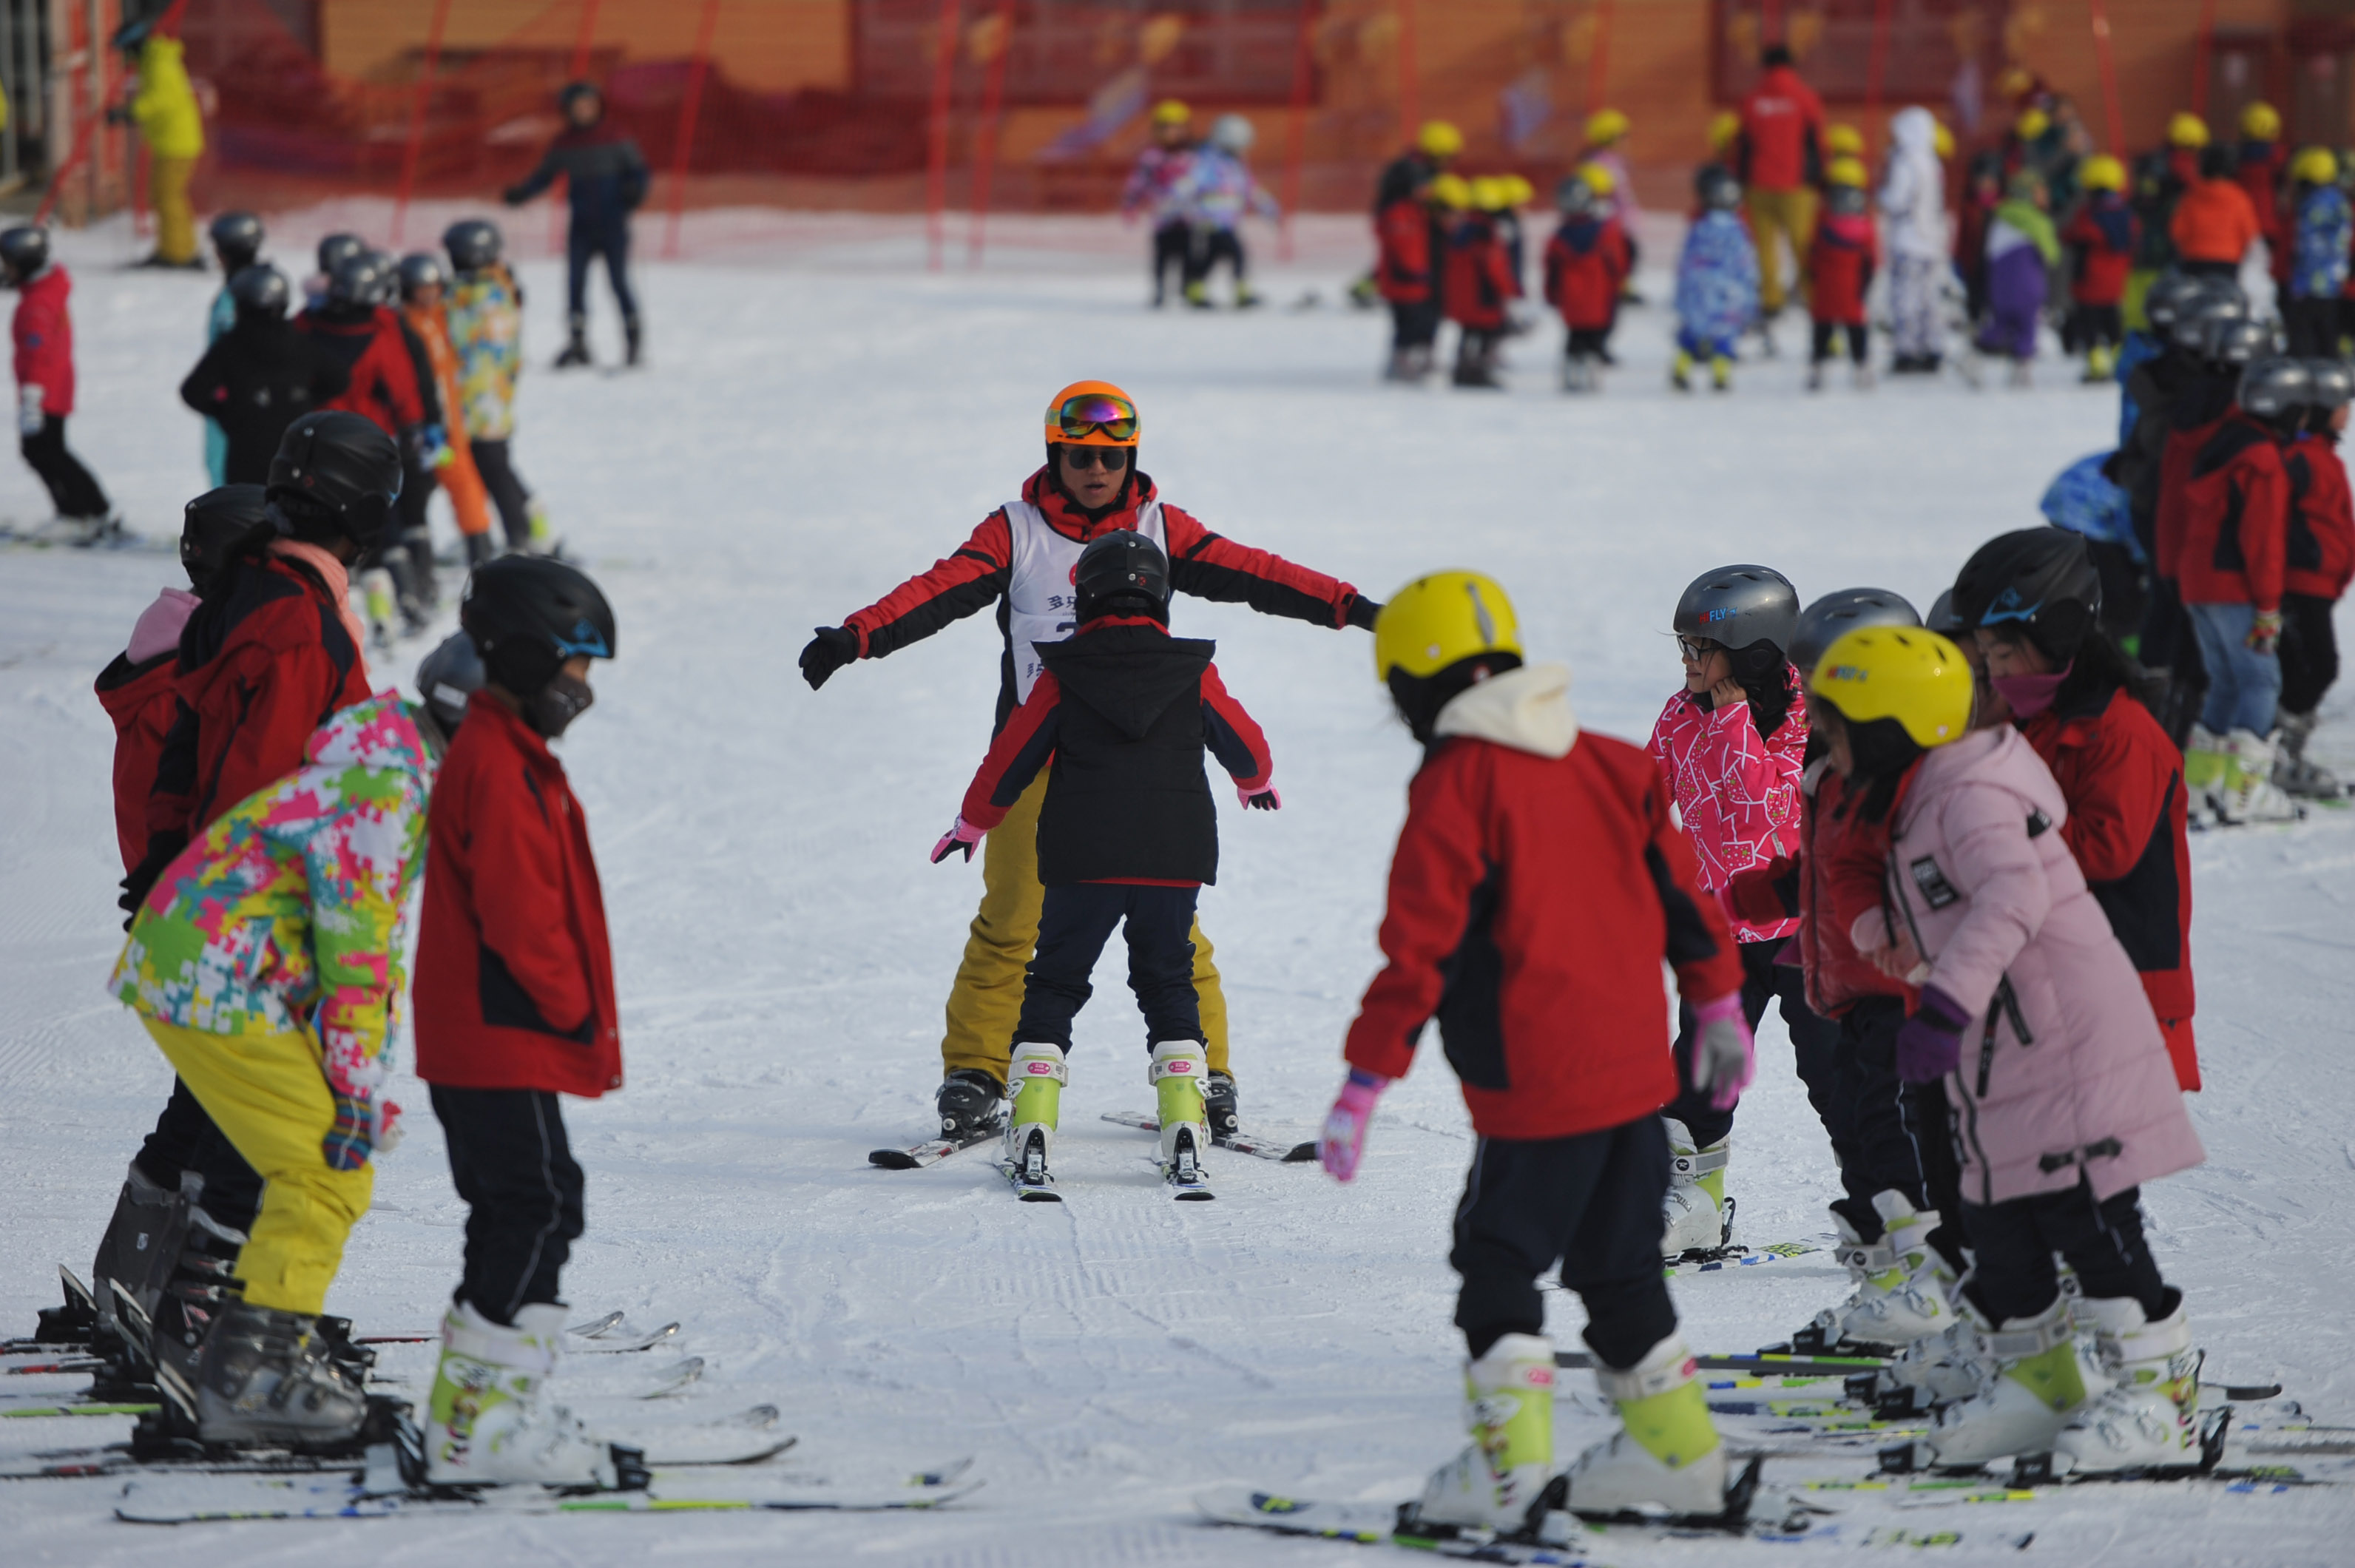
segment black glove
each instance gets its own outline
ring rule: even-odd
[[[152,838],[147,853],[138,866],[130,871],[120,884],[123,891],[117,905],[127,913],[123,929],[129,931],[139,910],[163,871],[185,847],[186,840],[170,835],[160,834]]]
[[[1357,595],[1353,599],[1346,613],[1346,622],[1349,626],[1369,631],[1374,628],[1376,618],[1383,608],[1383,604],[1362,595]]]
[[[813,690],[819,689],[837,670],[858,658],[859,640],[857,633],[848,627],[825,627],[815,629],[815,635],[800,655],[799,663],[804,677]]]

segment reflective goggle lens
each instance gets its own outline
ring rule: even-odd
[[[1135,408],[1126,401],[1101,394],[1086,394],[1066,400],[1056,412],[1060,433],[1073,440],[1099,432],[1118,442],[1136,439],[1140,423]]]

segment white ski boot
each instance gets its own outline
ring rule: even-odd
[[[1905,1346],[1874,1377],[1870,1391],[1886,1416],[1923,1411],[1969,1401],[1983,1392],[1995,1371],[1981,1356],[1982,1327],[1961,1305],[1959,1297],[1950,1296],[1955,1320],[1944,1331]],[[1901,1403],[1894,1397],[1902,1392],[1910,1397]]]
[[[2065,1296],[2057,1296],[2051,1306],[2036,1317],[2009,1319],[1998,1329],[1982,1334],[1982,1354],[1997,1363],[1995,1372],[1976,1397],[1941,1409],[1930,1432],[1912,1445],[1916,1467],[1972,1468],[1996,1459],[2050,1452],[2057,1436],[2088,1403]]]
[[[1857,390],[1872,390],[1877,385],[1877,374],[1870,363],[1861,363],[1854,366],[1852,372],[1852,384]]]
[[[1885,1226],[1881,1241],[1869,1246],[1853,1241],[1853,1230],[1835,1214],[1845,1242],[1838,1255],[1859,1280],[1857,1291],[1827,1326],[1821,1315],[1817,1321],[1837,1335],[1826,1345],[1847,1344],[1854,1354],[1890,1353],[1941,1333],[1956,1320],[1949,1298],[1954,1284],[1944,1260],[1925,1239],[1941,1222],[1936,1211],[1915,1211],[1902,1194],[1891,1189],[1875,1195],[1873,1202]]]
[[[1569,1511],[1608,1516],[1629,1511],[1691,1517],[1717,1516],[1727,1510],[1728,1466],[1724,1448],[1713,1426],[1689,1350],[1679,1334],[1671,1334],[1653,1348],[1635,1368],[1621,1371],[1596,1365],[1599,1390],[1616,1403],[1624,1425],[1619,1433],[1586,1450],[1565,1473]]]
[[[1826,369],[1822,361],[1816,361],[1810,364],[1806,381],[1806,389],[1811,392],[1822,391],[1826,384]]]
[[[1007,1119],[1005,1163],[1020,1196],[1027,1201],[1058,1201],[1050,1168],[1052,1143],[1059,1119],[1060,1090],[1069,1080],[1063,1051],[1050,1042],[1024,1042],[1017,1044],[1009,1066],[1011,1108]]]
[[[2277,715],[2276,751],[2274,783],[2292,797],[2333,801],[2342,799],[2346,792],[2342,782],[2331,771],[2307,759],[2304,752],[2317,723],[2315,713],[2293,714],[2284,710]]]
[[[1724,1172],[1730,1157],[1731,1137],[1700,1149],[1688,1128],[1678,1119],[1663,1118],[1672,1156],[1670,1186],[1664,1200],[1663,1257],[1672,1262],[1690,1253],[1714,1253],[1733,1244],[1731,1201],[1724,1198]]]
[[[2190,729],[2184,753],[2184,775],[2187,795],[2194,816],[2216,816],[2225,784],[2227,762],[2224,741],[2195,720]]]
[[[1416,1507],[1416,1522],[1513,1531],[1525,1528],[1550,1477],[1553,1452],[1552,1398],[1557,1369],[1551,1341],[1539,1336],[1509,1334],[1499,1339],[1481,1359],[1465,1365],[1467,1419],[1471,1443],[1453,1460],[1433,1473]]]
[[[2198,1413],[2198,1376],[2202,1358],[2193,1345],[2184,1307],[2179,1298],[2170,1315],[2155,1323],[2147,1320],[2138,1301],[2128,1297],[2085,1299],[2082,1309],[2094,1320],[2102,1368],[2115,1382],[2083,1408],[2053,1441],[2051,1465],[2055,1475],[2111,1475],[2134,1472],[2197,1470],[2204,1463]]]
[[[2219,802],[2219,815],[2228,825],[2289,822],[2300,819],[2302,808],[2274,783],[2275,748],[2273,736],[2260,736],[2249,730],[2233,729],[2225,739],[2225,776]]]
[[[401,624],[397,587],[392,572],[379,565],[360,573],[356,585],[361,595],[372,652],[390,652],[400,632]]]
[[[593,1437],[566,1408],[548,1403],[546,1385],[559,1359],[566,1310],[561,1305],[536,1304],[521,1307],[512,1328],[491,1321],[464,1301],[453,1305],[442,1322],[441,1356],[432,1390],[424,1435],[427,1480],[433,1485],[467,1486],[517,1482],[614,1489],[620,1482],[613,1445]]]
[[[1205,1200],[1213,1198],[1201,1157],[1211,1141],[1202,1090],[1206,1077],[1205,1048],[1196,1040],[1177,1040],[1154,1044],[1148,1079],[1156,1091],[1162,1171],[1173,1196],[1180,1200]]]

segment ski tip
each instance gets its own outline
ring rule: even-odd
[[[1217,1195],[1209,1190],[1199,1189],[1189,1189],[1178,1191],[1174,1195],[1175,1200],[1180,1202],[1200,1202],[1213,1200]]]
[[[1296,1145],[1284,1154],[1281,1163],[1298,1164],[1316,1161],[1319,1156],[1319,1147],[1316,1140],[1307,1140]]]
[[[596,1338],[611,1333],[623,1323],[625,1314],[615,1310],[598,1317],[568,1327],[567,1333],[584,1338]]]
[[[1037,1189],[1029,1189],[1018,1192],[1018,1200],[1027,1203],[1054,1203],[1059,1204],[1063,1201],[1060,1194],[1051,1190]]]
[[[895,1148],[879,1148],[870,1152],[868,1157],[872,1166],[888,1169],[908,1169],[920,1168],[921,1162],[906,1151]]]

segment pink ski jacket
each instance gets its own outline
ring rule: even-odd
[[[1709,710],[1688,692],[1678,691],[1657,719],[1647,749],[1670,782],[1683,827],[1696,847],[1701,888],[1718,896],[1738,944],[1786,937],[1798,928],[1796,918],[1759,923],[1739,918],[1725,891],[1737,876],[1796,854],[1800,845],[1799,783],[1809,733],[1802,698],[1795,694],[1785,720],[1771,739],[1761,739],[1747,702]],[[1793,677],[1795,693],[1803,684]]]
[[[1960,1066],[1946,1081],[1964,1162],[1964,1198],[1983,1206],[2089,1183],[2097,1200],[2204,1161],[2157,1022],[2137,976],[2059,830],[2067,815],[2062,792],[2045,765],[2017,731],[2004,725],[1932,750],[1920,763],[1894,814],[1884,906],[1859,915],[1852,933],[1862,949],[1887,945],[1891,930],[1909,938],[1931,967],[1925,981],[1974,1012],[1963,1038]]]

